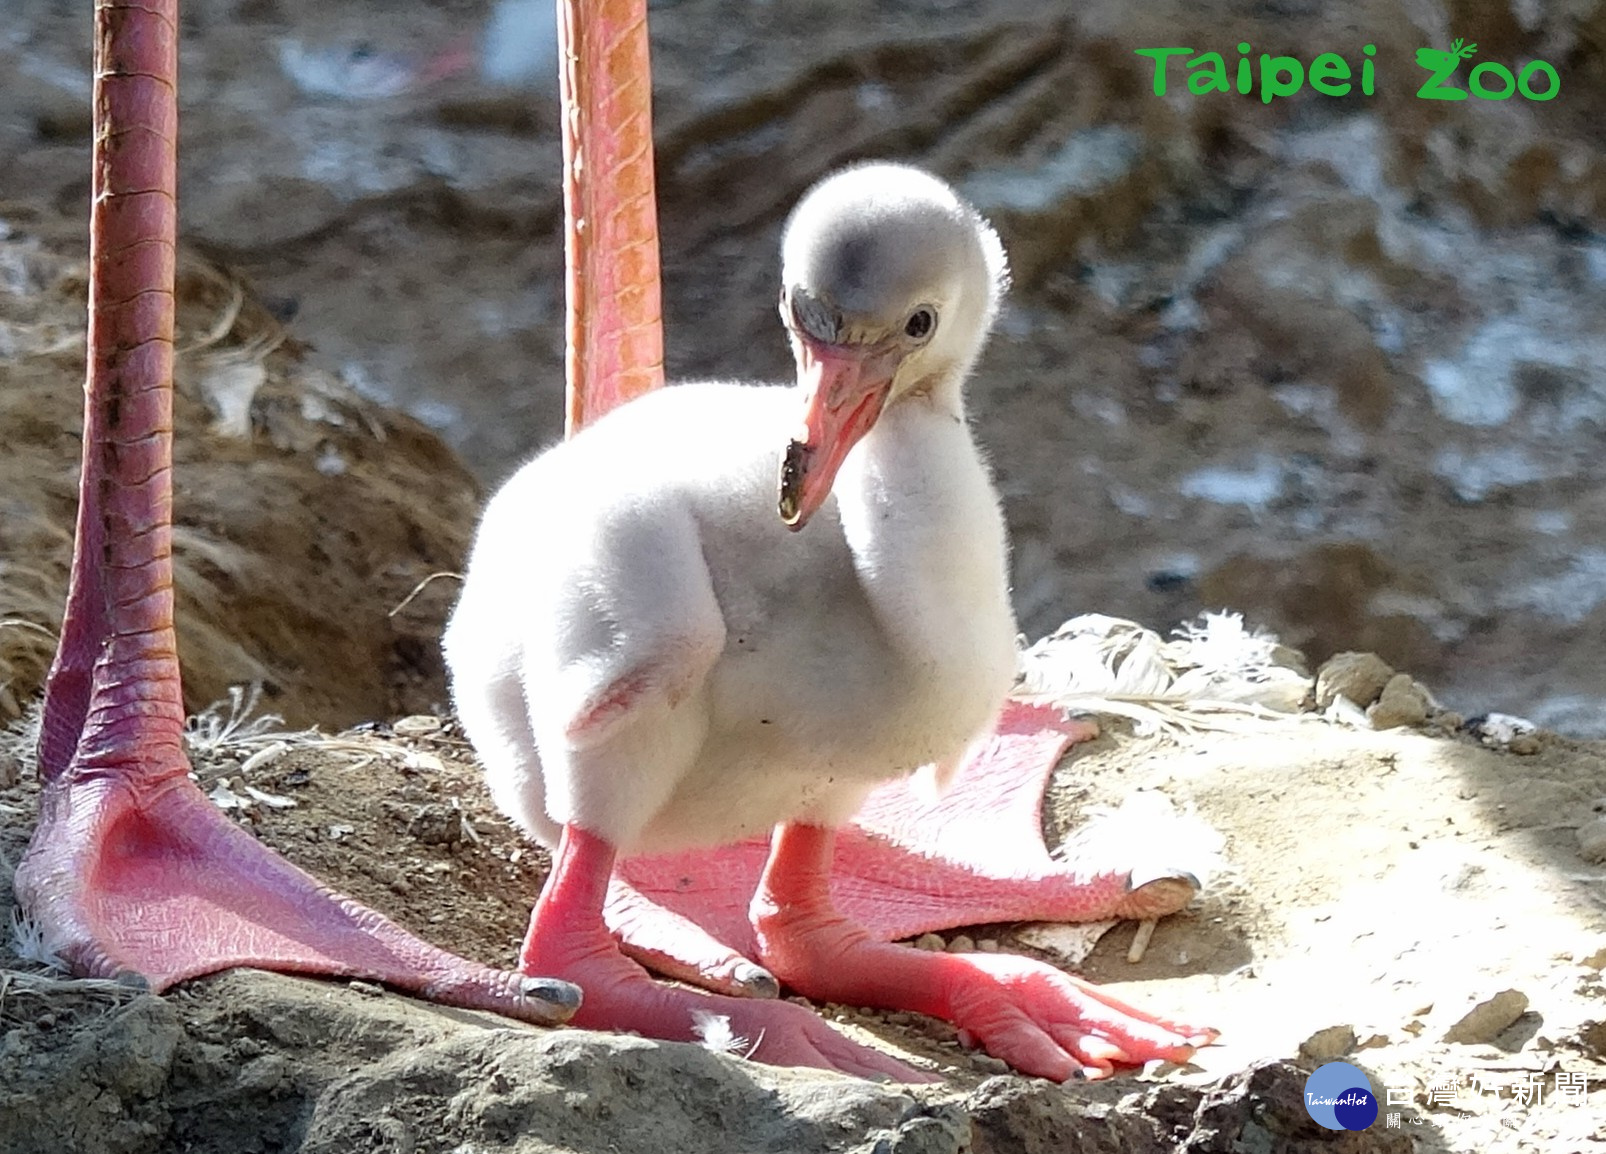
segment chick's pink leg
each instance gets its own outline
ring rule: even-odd
[[[790,1003],[721,996],[661,984],[623,954],[602,918],[617,850],[604,839],[572,824],[564,828],[549,878],[535,907],[521,954],[521,968],[527,973],[566,978],[582,986],[583,1001],[571,1024],[592,1029],[634,1031],[646,1036],[677,1041],[697,1041],[705,1036],[708,1025],[724,1018],[740,1053],[769,1064],[819,1067],[861,1076],[883,1076],[905,1081],[929,1080],[893,1059],[847,1040],[805,1008]]]
[[[814,999],[911,1010],[946,1019],[961,1027],[962,1034],[1022,1072],[1062,1081],[1076,1076],[1103,1077],[1118,1064],[1138,1064],[1154,1058],[1182,1061],[1215,1037],[1215,1032],[1177,1024],[1146,1014],[1061,971],[1030,959],[1000,954],[948,955],[880,942],[837,912],[830,898],[828,878],[833,832],[819,827],[791,824],[778,827],[751,913],[761,959],[783,983]]]

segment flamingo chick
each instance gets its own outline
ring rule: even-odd
[[[662,987],[620,952],[601,918],[615,856],[722,844],[778,826],[750,913],[763,964],[784,983],[814,998],[935,1013],[1021,1071],[1059,1079],[1159,1057],[1183,1059],[1210,1034],[1142,1016],[1049,967],[1016,957],[934,955],[876,942],[833,910],[826,881],[833,835],[878,783],[928,767],[940,779],[995,722],[1014,677],[1016,629],[1007,591],[1007,540],[997,494],[964,416],[963,385],[986,340],[1007,281],[1005,254],[993,230],[941,180],[911,167],[870,163],[820,182],[795,210],[784,232],[781,311],[798,367],[797,389],[704,383],[657,391],[629,403],[528,464],[489,502],[445,643],[455,701],[499,806],[556,855],[520,958],[523,970],[580,982],[585,996],[575,1024],[690,1040],[711,1017],[725,1017],[761,1060],[912,1078],[907,1067],[847,1041],[799,1006]]]

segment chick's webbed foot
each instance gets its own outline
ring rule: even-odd
[[[934,1080],[887,1056],[848,1040],[804,1007],[780,1001],[709,994],[659,983],[624,954],[601,917],[616,851],[604,839],[572,825],[565,827],[547,882],[534,910],[520,962],[525,972],[551,975],[578,983],[584,991],[583,1003],[571,1024],[584,1028],[629,1031],[670,1041],[702,1042],[772,1065],[815,1067],[863,1077],[912,1082]]]

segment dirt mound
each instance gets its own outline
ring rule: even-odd
[[[1605,922],[1600,868],[1580,856],[1578,835],[1606,800],[1606,747],[1534,733],[1502,745],[1500,736],[1368,730],[1304,719],[1247,732],[1134,736],[1116,726],[1057,769],[1045,807],[1045,837],[1056,846],[1094,810],[1157,788],[1225,834],[1228,869],[1190,910],[1161,922],[1141,963],[1126,961],[1133,928],[1111,930],[1079,970],[1137,1003],[1222,1028],[1223,1038],[1184,1068],[1159,1068],[1098,1084],[1057,1087],[1007,1075],[993,1058],[962,1049],[951,1026],[916,1015],[819,1006],[838,1029],[944,1077],[938,1088],[876,1087],[815,1074],[776,1071],[692,1047],[568,1031],[553,1032],[424,1005],[361,983],[312,982],[243,971],[185,985],[161,999],[109,984],[59,981],[0,949],[0,1150],[23,1151],[606,1151],[1030,1152],[1191,1150],[1606,1151]],[[271,847],[424,936],[490,963],[511,964],[547,864],[492,807],[458,731],[430,716],[329,740],[242,731],[198,754],[201,787]],[[1344,1135],[1317,1128],[1301,1109],[1304,1079],[1319,1062],[1343,1059],[1366,1070],[1382,1111],[1371,1129]],[[15,862],[32,827],[35,785],[27,780],[0,794],[0,861]],[[992,925],[952,933],[1049,958],[1020,925]],[[0,925],[11,897],[0,871]]]
[[[477,517],[479,490],[450,451],[417,422],[377,407],[303,360],[304,351],[235,277],[188,253],[180,269],[175,458],[175,557],[179,645],[188,702],[197,709],[226,696],[230,685],[261,685],[267,707],[297,722],[342,727],[370,718],[427,709],[445,696],[437,637],[455,593],[455,581],[435,581],[392,616],[420,580],[459,565]],[[0,296],[0,722],[12,720],[43,682],[63,608],[76,502],[86,284],[82,229],[49,213],[8,207],[0,243],[0,267],[14,278],[13,292]]]
[[[1292,1065],[1266,1063],[1209,1091],[1171,1086],[1091,1102],[1013,1078],[994,1078],[967,1092],[883,1086],[815,1073],[740,1065],[695,1047],[574,1031],[537,1034],[381,997],[360,997],[277,976],[244,972],[206,981],[169,1000],[142,995],[56,995],[53,1026],[41,1033],[14,1029],[10,1057],[28,1056],[0,1088],[0,1147],[12,1154],[114,1154],[177,1149],[199,1152],[301,1151],[306,1154],[496,1151],[524,1154],[603,1151],[714,1154],[779,1151],[795,1154],[1047,1154],[1070,1149],[1096,1154],[1291,1148],[1324,1137],[1300,1106],[1304,1074]],[[1407,1151],[1411,1140],[1400,1133],[1334,1135],[1322,1147],[1346,1154]]]

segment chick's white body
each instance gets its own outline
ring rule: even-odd
[[[944,373],[925,366],[918,391],[895,399],[843,463],[830,499],[800,532],[789,531],[776,511],[778,457],[797,425],[800,403],[796,389],[719,384],[673,386],[634,401],[523,467],[488,504],[445,644],[456,708],[482,759],[496,804],[547,845],[572,821],[629,854],[724,843],[794,818],[830,825],[845,821],[875,784],[928,765],[951,766],[994,721],[1014,678],[1015,625],[1008,595],[1006,534],[996,492],[963,415],[958,389],[992,318],[997,285],[990,282],[970,305],[975,336],[963,360]],[[964,275],[1002,276],[986,263]]]

